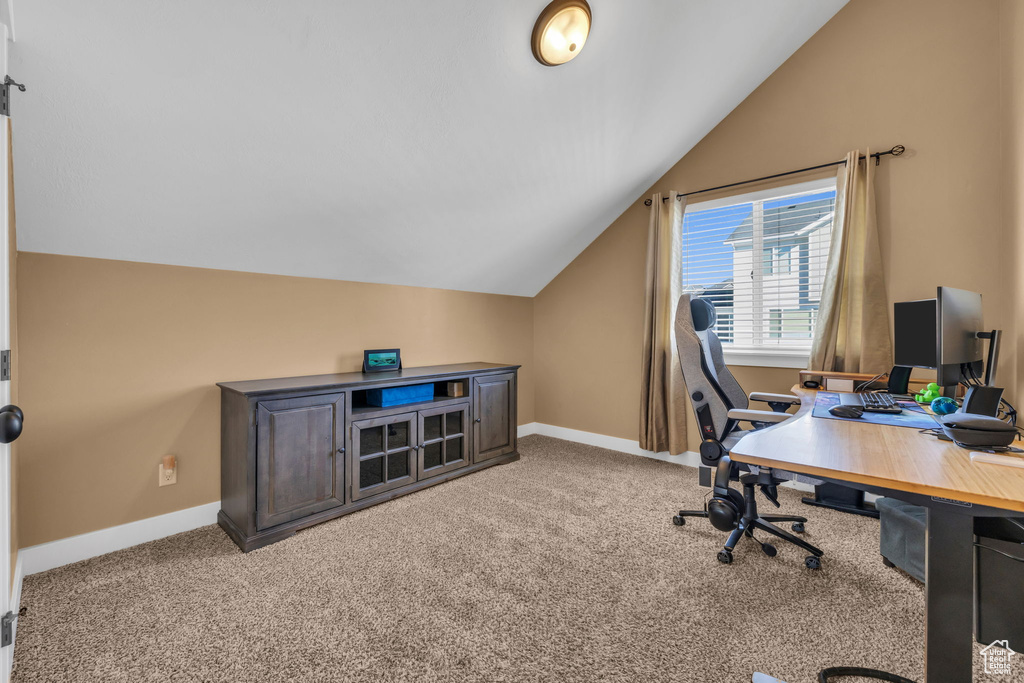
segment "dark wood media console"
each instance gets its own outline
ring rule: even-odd
[[[376,374],[350,373],[221,383],[221,507],[217,522],[243,551],[249,551],[291,536],[301,529],[491,466],[517,460],[517,365],[470,363],[406,369]],[[367,390],[412,386],[432,385],[431,397],[408,404],[380,408],[369,404]],[[448,396],[448,382],[462,383],[462,396]]]

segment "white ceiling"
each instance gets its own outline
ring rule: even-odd
[[[532,26],[547,0],[275,0],[34,0],[16,5],[17,42],[11,46],[10,74],[30,90],[12,96],[20,250],[224,269],[533,296],[839,9],[847,0],[592,0],[594,30],[579,58],[555,69],[537,64],[529,50]]]

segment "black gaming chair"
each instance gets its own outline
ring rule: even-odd
[[[675,328],[677,350],[684,380],[703,440],[700,449],[701,462],[714,470],[713,497],[702,511],[680,511],[672,520],[677,525],[683,525],[687,517],[708,518],[715,528],[730,533],[724,547],[718,554],[719,561],[726,564],[732,563],[734,547],[745,536],[758,543],[767,555],[776,556],[776,547],[755,538],[754,531],[758,530],[778,537],[811,553],[804,562],[811,570],[820,568],[821,550],[794,535],[775,526],[772,522],[791,522],[794,531],[803,532],[806,517],[758,514],[755,487],[759,488],[766,498],[778,508],[777,485],[785,481],[772,470],[731,462],[728,452],[749,430],[739,430],[739,422],[748,422],[756,430],[789,419],[791,415],[785,412],[789,407],[800,403],[800,398],[791,395],[751,393],[749,399],[767,403],[772,411],[749,410],[748,398],[725,364],[721,344],[713,330],[716,320],[715,308],[708,300],[682,295],[677,306]],[[742,493],[729,487],[731,480],[737,480],[743,487]]]

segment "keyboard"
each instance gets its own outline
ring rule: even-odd
[[[865,412],[871,412],[893,414],[898,414],[902,412],[902,409],[892,395],[887,393],[842,393],[840,396],[841,405],[861,406]]]

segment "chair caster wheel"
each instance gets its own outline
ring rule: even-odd
[[[799,533],[804,533],[805,529],[804,523],[800,522],[794,522],[791,527],[792,531]]]
[[[821,568],[821,560],[816,556],[812,555],[805,558],[805,566],[809,569],[813,570],[817,570]]]
[[[677,515],[672,518],[673,524],[677,526],[683,526],[685,523],[685,518],[681,516]]]
[[[723,549],[718,553],[717,557],[718,561],[724,564],[730,564],[733,560],[733,555],[731,551]]]
[[[777,549],[774,545],[767,543],[763,543],[761,548],[765,555],[769,557],[775,557],[777,554]]]

